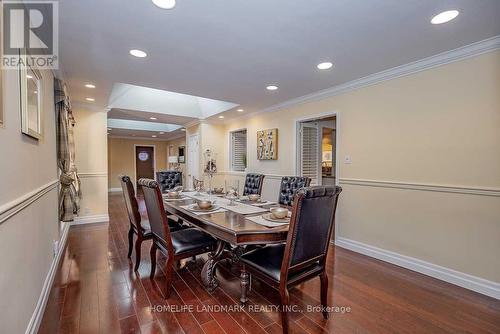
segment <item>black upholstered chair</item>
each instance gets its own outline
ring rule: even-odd
[[[182,186],[182,172],[178,171],[161,171],[156,173],[156,179],[160,187],[161,192],[164,193],[178,186]]]
[[[265,175],[261,174],[250,173],[246,175],[244,188],[243,195],[256,194],[262,195],[261,194],[262,190],[263,182]]]
[[[339,187],[317,186],[300,189],[294,199],[293,209],[286,244],[267,245],[245,253],[240,259],[241,267],[241,302],[245,303],[247,299],[247,289],[250,282],[249,273],[253,274],[256,278],[280,290],[281,302],[281,317],[283,332],[288,333],[287,311],[290,302],[288,288],[313,278],[319,276],[321,281],[321,303],[324,309],[327,305],[328,279],[325,268],[325,264],[331,238],[334,233],[335,213],[339,194],[343,190]],[[325,310],[323,314],[325,319],[329,316]]]
[[[139,211],[138,204],[135,194],[134,188],[129,176],[120,176],[120,181],[127,210],[130,224],[128,235],[128,258],[131,257],[133,245],[133,237],[135,233],[137,235],[137,239],[135,243],[136,261],[134,270],[137,271],[139,267],[141,258],[141,245],[143,241],[152,239],[152,235],[150,225],[148,220],[142,220],[141,215]],[[171,230],[174,231],[186,228],[175,221],[169,219],[169,225]]]
[[[141,179],[137,182],[142,188],[151,227],[151,232],[153,236],[153,241],[150,253],[151,257],[151,268],[150,279],[154,278],[156,267],[156,253],[159,249],[167,258],[165,272],[167,284],[166,289],[165,298],[169,297],[172,285],[172,275],[174,263],[179,260],[208,252],[212,250],[216,242],[216,240],[208,234],[195,228],[188,228],[172,232],[169,227],[167,215],[164,207],[162,195],[158,183],[150,179]]]
[[[288,206],[292,206],[295,194],[299,189],[310,186],[311,178],[307,177],[287,176],[282,178],[281,183],[278,201],[279,204]]]

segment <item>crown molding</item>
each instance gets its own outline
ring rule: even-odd
[[[156,141],[160,141],[167,142],[172,140],[177,139],[177,137],[173,138],[161,138],[155,137],[157,138],[150,137],[130,136],[124,136],[112,135],[108,135],[108,138],[124,139],[131,140],[137,140]]]
[[[238,120],[253,117],[259,114],[276,111],[310,102],[321,100],[386,81],[413,74],[430,69],[490,52],[495,51],[500,49],[500,34],[493,37],[451,50],[399,66],[376,73],[357,79],[329,88],[286,101],[258,111],[252,112],[237,118],[229,119],[225,122],[229,123]]]

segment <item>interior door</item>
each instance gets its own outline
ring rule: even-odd
[[[311,185],[318,185],[321,181],[321,166],[320,159],[321,149],[318,123],[314,122],[300,124],[299,135],[300,154],[299,163],[300,169],[299,169],[301,176],[310,177],[311,179]]]
[[[199,151],[199,134],[194,134],[189,136],[188,146],[187,165],[187,184],[189,188],[193,188],[193,184],[192,179],[194,177],[199,179],[200,158]]]
[[[136,182],[141,178],[155,179],[154,170],[154,147],[144,146],[136,146],[135,149],[136,171]],[[136,187],[138,193],[142,192],[141,187]]]

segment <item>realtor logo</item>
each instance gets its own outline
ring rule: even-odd
[[[44,69],[58,69],[58,1],[20,1],[6,0],[2,2],[2,45],[3,49],[2,60],[2,68],[17,68],[20,66],[29,66],[33,68]]]

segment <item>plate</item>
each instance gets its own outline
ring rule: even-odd
[[[267,201],[263,200],[259,199],[261,200],[256,201],[246,200],[239,200],[240,203],[251,205],[254,204],[260,204],[267,203]]]
[[[207,209],[203,209],[199,208],[197,204],[192,204],[188,209],[192,211],[199,212],[212,212],[218,210],[220,207],[216,205],[213,205],[211,208]]]
[[[265,213],[267,214],[263,214],[262,217],[264,219],[272,222],[279,223],[288,224],[290,221],[290,219],[288,218],[281,219],[273,218],[271,214],[272,213]]]

